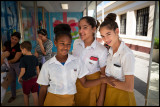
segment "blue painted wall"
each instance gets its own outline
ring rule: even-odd
[[[83,13],[81,12],[66,12],[68,13],[64,12],[53,12],[48,14],[50,14],[50,28],[51,36],[51,40],[54,41],[54,36],[55,36],[54,32],[54,28],[57,24],[64,23],[69,24],[72,30],[72,38],[73,38],[70,51],[71,52],[73,48],[73,44],[74,40],[78,38],[79,37],[78,32],[78,21],[81,20],[79,19],[83,17]],[[54,44],[52,51],[55,52],[57,52],[57,50]]]
[[[1,28],[2,44],[6,41],[11,39],[10,38],[10,37],[13,32],[18,31],[19,31],[18,20],[17,6],[17,2],[15,1],[1,1]]]

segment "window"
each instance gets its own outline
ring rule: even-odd
[[[120,34],[126,34],[126,14],[124,14],[120,16]]]
[[[136,31],[136,35],[147,36],[148,27],[149,13],[149,7],[144,8],[139,10],[137,10],[137,20]]]

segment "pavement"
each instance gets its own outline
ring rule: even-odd
[[[132,50],[135,56],[135,75],[134,90],[137,106],[159,106],[159,63],[153,62],[152,63],[151,69],[150,80],[148,84],[147,83],[149,76],[148,78],[149,66],[149,62],[150,54],[148,54]],[[9,103],[7,102],[11,95],[11,93],[9,90],[6,94],[4,100],[2,104],[2,106],[24,106],[23,95],[22,89],[18,89],[17,91],[17,95],[16,100],[11,103]],[[31,93],[29,98],[30,104],[30,106],[33,106],[33,99]],[[149,86],[149,90],[147,90],[147,86]],[[147,103],[144,102],[147,101]]]

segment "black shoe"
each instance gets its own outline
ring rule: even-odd
[[[16,97],[10,97],[10,100],[9,98],[8,103],[10,103],[16,99]]]

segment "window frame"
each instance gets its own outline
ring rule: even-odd
[[[136,25],[136,35],[141,36],[147,36],[148,30],[149,15],[149,7],[147,7],[137,10]]]
[[[126,13],[121,15],[120,16],[120,34],[126,34],[126,26],[127,19],[126,15],[127,17]]]

